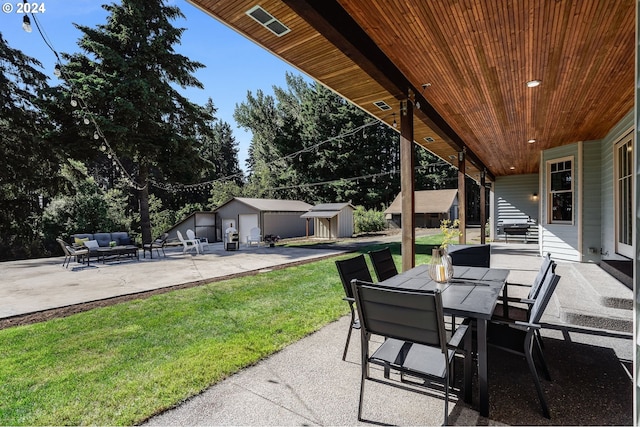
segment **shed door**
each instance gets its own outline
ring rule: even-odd
[[[633,137],[631,133],[615,145],[615,154],[614,158],[615,164],[615,175],[616,197],[615,204],[616,214],[616,252],[622,255],[630,258],[634,258],[633,245],[633,193]]]
[[[259,227],[258,218],[258,214],[240,214],[238,224],[238,231],[240,242],[246,242],[248,237],[250,234],[250,230],[255,227]]]

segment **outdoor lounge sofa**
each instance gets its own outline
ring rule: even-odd
[[[72,235],[73,243],[74,247],[84,246],[89,249],[89,258],[94,257],[99,260],[102,259],[103,261],[108,257],[116,255],[119,257],[124,255],[129,256],[134,256],[139,259],[138,246],[134,244],[131,238],[127,232],[113,232],[111,233],[81,233]],[[115,246],[111,247],[111,242],[115,242]],[[86,242],[92,242],[91,244]]]

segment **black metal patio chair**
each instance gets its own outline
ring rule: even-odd
[[[362,421],[365,381],[370,380],[398,387],[405,388],[403,382],[418,386],[429,387],[434,383],[440,383],[444,390],[444,425],[448,424],[448,407],[451,382],[451,367],[456,352],[463,352],[467,357],[467,352],[471,347],[471,334],[467,323],[460,325],[450,339],[447,340],[441,295],[440,291],[420,291],[395,289],[356,280],[352,281],[357,309],[361,324],[361,382],[358,413],[358,419]],[[385,371],[384,379],[372,378],[370,374],[370,364],[376,364],[384,367]],[[370,355],[370,339],[373,334],[386,338],[380,346]],[[465,389],[471,385],[471,363],[465,363],[464,384]],[[386,369],[400,373],[400,381],[396,381],[386,375]],[[421,383],[406,377],[424,380]],[[419,389],[407,388],[412,391],[422,391]]]
[[[363,254],[358,256],[348,259],[336,261],[336,265],[345,293],[343,300],[348,302],[351,314],[351,321],[344,349],[342,360],[345,360],[351,336],[352,330],[360,328],[360,323],[355,314],[354,303],[354,298],[351,285],[351,280],[356,279],[368,282],[372,282],[370,271]]]
[[[397,268],[392,256],[390,248],[388,247],[382,249],[374,251],[370,251],[369,253],[374,269],[376,275],[379,281],[383,281],[398,274]]]
[[[534,352],[537,357],[544,376],[547,380],[551,380],[549,372],[536,331],[541,328],[540,319],[561,277],[553,273],[547,275],[540,288],[539,293],[529,312],[527,322],[508,320],[500,320],[492,319],[488,328],[488,345],[492,347],[525,357],[532,376],[541,406],[543,415],[547,418],[551,418],[550,413],[539,378],[534,358]]]

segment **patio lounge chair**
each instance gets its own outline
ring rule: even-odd
[[[59,238],[56,238],[56,240],[60,245],[66,258],[63,261],[63,267],[67,268],[72,258],[79,262],[86,258],[87,262],[87,266],[89,266],[89,261],[90,261],[88,248],[74,248]]]
[[[336,265],[345,293],[343,300],[348,302],[351,314],[351,321],[344,349],[342,360],[345,360],[350,340],[351,334],[353,329],[360,329],[360,323],[355,314],[354,303],[354,297],[351,282],[354,278],[366,282],[372,282],[371,275],[365,259],[364,255],[359,255],[349,259],[335,261]]]
[[[383,281],[394,276],[398,274],[397,268],[392,256],[390,248],[386,246],[386,248],[375,251],[370,251],[369,253],[378,281]]]
[[[361,323],[362,356],[361,369],[361,383],[358,414],[358,420],[362,421],[363,401],[366,379],[422,393],[421,391],[403,387],[396,380],[371,379],[369,364],[377,364],[400,373],[400,381],[419,386],[429,386],[433,383],[440,383],[444,389],[444,425],[448,424],[448,407],[451,367],[456,351],[462,352],[467,356],[462,347],[463,341],[470,348],[470,331],[466,323],[459,326],[451,338],[447,341],[441,295],[440,291],[417,291],[395,289],[355,280],[353,284],[356,305]],[[370,355],[370,341],[372,333],[385,338],[381,345]],[[465,369],[465,387],[469,387],[471,382],[470,369]],[[418,382],[405,379],[405,375],[425,381]],[[471,367],[469,362],[464,366]]]
[[[146,251],[150,251],[150,258],[153,259],[153,249],[155,249],[159,257],[160,251],[161,249],[163,254],[166,258],[166,253],[164,252],[164,248],[169,235],[168,233],[163,233],[160,237],[149,243],[143,244],[143,257],[146,258]]]
[[[247,238],[247,246],[251,246],[255,242],[259,247],[262,241],[261,230],[259,227],[253,227],[250,231],[249,237],[248,235]]]
[[[183,245],[183,253],[185,253],[194,249],[198,255],[200,252],[199,247],[200,249],[200,242],[196,240],[186,239],[184,239],[181,232],[180,231],[176,231],[178,239]]]
[[[208,240],[205,238],[204,240],[200,238],[196,237],[195,233],[192,229],[188,229],[186,233],[187,235],[187,240],[191,240],[196,241],[198,242],[199,246],[200,253],[204,253],[204,250],[205,244],[208,245]]]
[[[547,380],[551,380],[548,368],[544,359],[540,342],[536,333],[540,328],[540,319],[561,277],[553,273],[547,275],[541,287],[539,294],[530,310],[527,322],[513,321],[490,320],[488,331],[488,345],[518,355],[525,357],[532,376],[544,416],[550,419],[550,413],[535,365],[534,356],[534,350],[538,358],[543,374]]]

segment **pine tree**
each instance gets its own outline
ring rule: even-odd
[[[177,182],[188,183],[198,179],[202,163],[194,146],[196,137],[194,129],[204,125],[207,115],[203,108],[189,101],[179,93],[176,87],[203,87],[193,75],[203,65],[175,52],[173,47],[179,43],[185,29],[172,27],[170,21],[183,16],[178,7],[165,5],[164,0],[122,0],[120,4],[103,5],[110,14],[105,23],[92,28],[76,25],[84,34],[78,43],[82,53],[62,56],[69,62],[62,68],[68,97],[74,97],[80,104],[82,116],[90,115],[99,127],[98,139],[86,138],[87,143],[97,155],[103,150],[117,158],[116,166],[125,177],[130,176],[138,201],[143,243],[152,240],[149,213],[149,188],[154,182],[168,184]],[[95,130],[89,124],[87,131],[89,137]]]
[[[0,260],[42,255],[40,232],[38,227],[41,210],[40,204],[43,197],[47,197],[55,188],[56,182],[57,158],[55,152],[43,139],[43,135],[50,130],[48,122],[44,118],[41,111],[41,98],[48,87],[45,75],[38,69],[42,67],[38,61],[9,46],[0,33],[0,160],[0,239]]]

